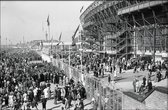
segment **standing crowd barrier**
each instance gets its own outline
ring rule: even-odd
[[[120,91],[113,88],[108,87],[104,86],[100,79],[94,76],[88,75],[87,73],[80,70],[74,67],[72,67],[62,61],[57,59],[53,59],[52,61],[54,66],[56,66],[62,70],[63,70],[66,75],[70,78],[73,78],[75,82],[77,82],[79,81],[83,83],[86,90],[87,98],[88,99],[92,100],[94,99],[98,104],[98,108],[101,110],[122,110],[123,93]]]

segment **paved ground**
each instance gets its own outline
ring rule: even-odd
[[[115,80],[115,88],[118,89],[122,90],[123,91],[131,91],[133,90],[133,86],[132,83],[134,78],[138,78],[140,82],[140,84],[142,83],[142,79],[145,75],[146,77],[148,73],[148,71],[140,71],[136,73],[133,73],[133,69],[129,69],[131,70],[128,70],[122,73],[117,75],[117,78],[114,78],[113,75],[111,75],[112,80]],[[154,80],[155,80],[154,74],[156,73],[153,73],[152,76],[152,82],[153,86],[160,86],[167,87],[168,89],[167,79],[165,79],[159,82],[155,82]],[[109,84],[108,81],[108,74],[112,74],[109,72],[106,72],[105,75],[106,77],[101,79],[103,84],[107,86],[112,86],[112,84]],[[165,76],[165,71],[162,71],[162,75]]]
[[[102,83],[103,86],[104,84],[104,87],[109,86],[107,87],[113,88],[113,86],[111,85],[115,84],[115,88],[118,89],[120,89],[122,91],[133,91],[133,87],[132,83],[134,78],[137,77],[139,80],[141,85],[142,81],[142,79],[145,75],[146,77],[148,73],[148,71],[140,71],[136,73],[133,73],[133,69],[129,69],[131,70],[128,70],[120,74],[117,74],[117,78],[114,78],[112,74],[109,72],[105,72],[105,76],[104,78],[100,78]],[[63,105],[61,103],[57,105],[53,104],[53,100],[49,100],[47,103],[47,110],[60,110]],[[163,80],[159,82],[154,82],[154,74],[152,75],[152,79],[153,81],[152,82],[153,86],[159,86],[168,87],[167,82],[168,80],[166,79]],[[92,108],[92,104],[88,104],[90,103],[90,100],[85,100],[84,103],[86,105],[85,108],[87,110],[91,108]],[[109,85],[108,80],[108,74],[111,74],[111,79],[115,81],[115,83],[111,82]],[[43,59],[48,60],[49,60],[49,57],[45,55],[43,55]],[[93,76],[93,72],[91,72],[87,75],[89,75]],[[53,91],[54,86],[52,83],[51,88]],[[166,71],[162,71],[163,77],[165,73],[165,72]],[[38,108],[41,109],[41,104],[40,105],[39,103]],[[73,107],[70,109],[73,110]]]
[[[135,77],[138,77],[140,81],[141,84],[143,76],[146,76],[148,72],[146,71],[141,71],[137,73],[133,73],[132,71],[134,70],[129,70],[121,74],[118,74],[118,78],[115,81],[115,85],[116,89],[119,89],[123,91],[133,91],[133,89],[132,82]],[[65,106],[60,102],[56,105],[54,104],[54,100],[52,99],[53,100],[48,100],[47,105],[47,110],[61,110],[61,107]],[[110,72],[106,72],[104,78],[100,78],[102,82],[103,85],[106,86],[110,86],[108,87],[112,88],[112,84],[109,84],[107,78],[108,74],[110,74]],[[166,79],[163,80],[159,82],[160,83],[152,81],[154,86],[162,86],[167,87],[167,82],[168,80]],[[85,101],[84,99],[85,110],[89,110],[91,109],[93,105],[90,103],[91,101],[87,99]],[[54,89],[54,86],[56,85],[52,84],[51,85],[51,91],[55,90]],[[39,102],[38,109],[42,109],[42,104],[40,103]],[[70,110],[74,110],[74,106],[70,108]],[[75,103],[73,100],[72,105],[76,104]],[[163,71],[163,77],[165,72],[166,71]],[[88,74],[91,75],[93,75],[93,73]],[[154,79],[154,76],[151,78]],[[113,79],[113,76],[112,77]]]
[[[47,103],[47,110],[61,110],[62,106],[63,108],[64,106],[61,102],[61,101],[57,103],[59,104],[54,104],[54,99],[50,99],[52,100],[48,100]],[[90,110],[92,107],[91,101],[87,99],[85,101],[84,99],[85,110]],[[73,105],[70,109],[70,110],[74,110],[74,107],[75,103],[76,102],[72,101],[72,105]],[[55,84],[51,84],[51,91],[54,91]],[[42,108],[42,103],[39,103],[38,105],[38,109],[41,110]]]
[[[54,100],[48,100],[47,103],[47,107],[46,105],[47,109],[48,110],[61,110],[62,106],[63,107],[65,106],[60,102],[57,103],[59,104],[54,104]],[[89,100],[85,99],[87,100],[84,100],[85,110],[90,110],[92,107],[92,105]],[[72,105],[73,105],[70,109],[70,110],[74,110],[74,107],[75,103],[73,100]],[[38,108],[40,110],[42,109],[42,105],[43,104],[39,103]]]

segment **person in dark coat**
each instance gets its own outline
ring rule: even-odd
[[[84,104],[82,99],[80,99],[79,106],[79,110],[84,110]]]
[[[57,104],[58,98],[58,86],[57,84],[54,90],[54,104]]]
[[[55,83],[58,84],[59,84],[59,78],[58,74],[55,74]]]
[[[165,79],[168,78],[168,69],[167,67],[165,74]]]
[[[152,89],[152,83],[150,79],[148,82],[147,88],[148,86],[148,91],[149,93]]]
[[[112,82],[111,81],[111,77],[109,73],[108,78],[108,83]]]
[[[44,74],[40,73],[40,82],[44,81]]]
[[[58,101],[62,100],[61,99],[61,91],[59,87],[58,90],[58,96],[57,94],[58,98]]]
[[[143,85],[145,88],[146,84],[146,77],[143,77]]]
[[[41,110],[46,110],[46,106],[47,100],[43,95],[42,97],[42,101],[41,99],[42,104],[42,108],[44,109]]]

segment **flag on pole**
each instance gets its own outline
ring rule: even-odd
[[[57,46],[60,44],[61,40],[62,33],[61,31],[59,38],[59,40]]]
[[[47,23],[48,27],[50,25],[49,16],[48,14]]]
[[[51,53],[52,55],[53,43],[53,37],[52,35],[51,44]]]
[[[48,40],[48,34],[46,30],[46,40]]]
[[[52,46],[53,44],[53,37],[52,35],[51,44]]]
[[[78,25],[77,29],[75,31],[74,35],[72,37],[72,46],[75,46],[75,40],[74,42],[76,34],[79,29],[80,25]]]
[[[41,39],[41,51],[43,48],[43,41]]]
[[[83,5],[81,9],[80,8],[80,13],[81,13],[84,7]]]
[[[59,38],[59,43],[61,41],[62,31]]]

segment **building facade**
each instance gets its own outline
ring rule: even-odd
[[[122,58],[124,57],[127,59],[133,56],[142,55],[153,55],[163,57],[167,57],[168,47],[168,1],[164,0],[155,1],[143,0],[117,0],[109,1],[95,1],[81,14],[80,19],[83,29],[84,36],[86,37],[86,42],[91,42],[89,46],[98,51],[104,51],[108,53],[113,55],[118,58]]]

